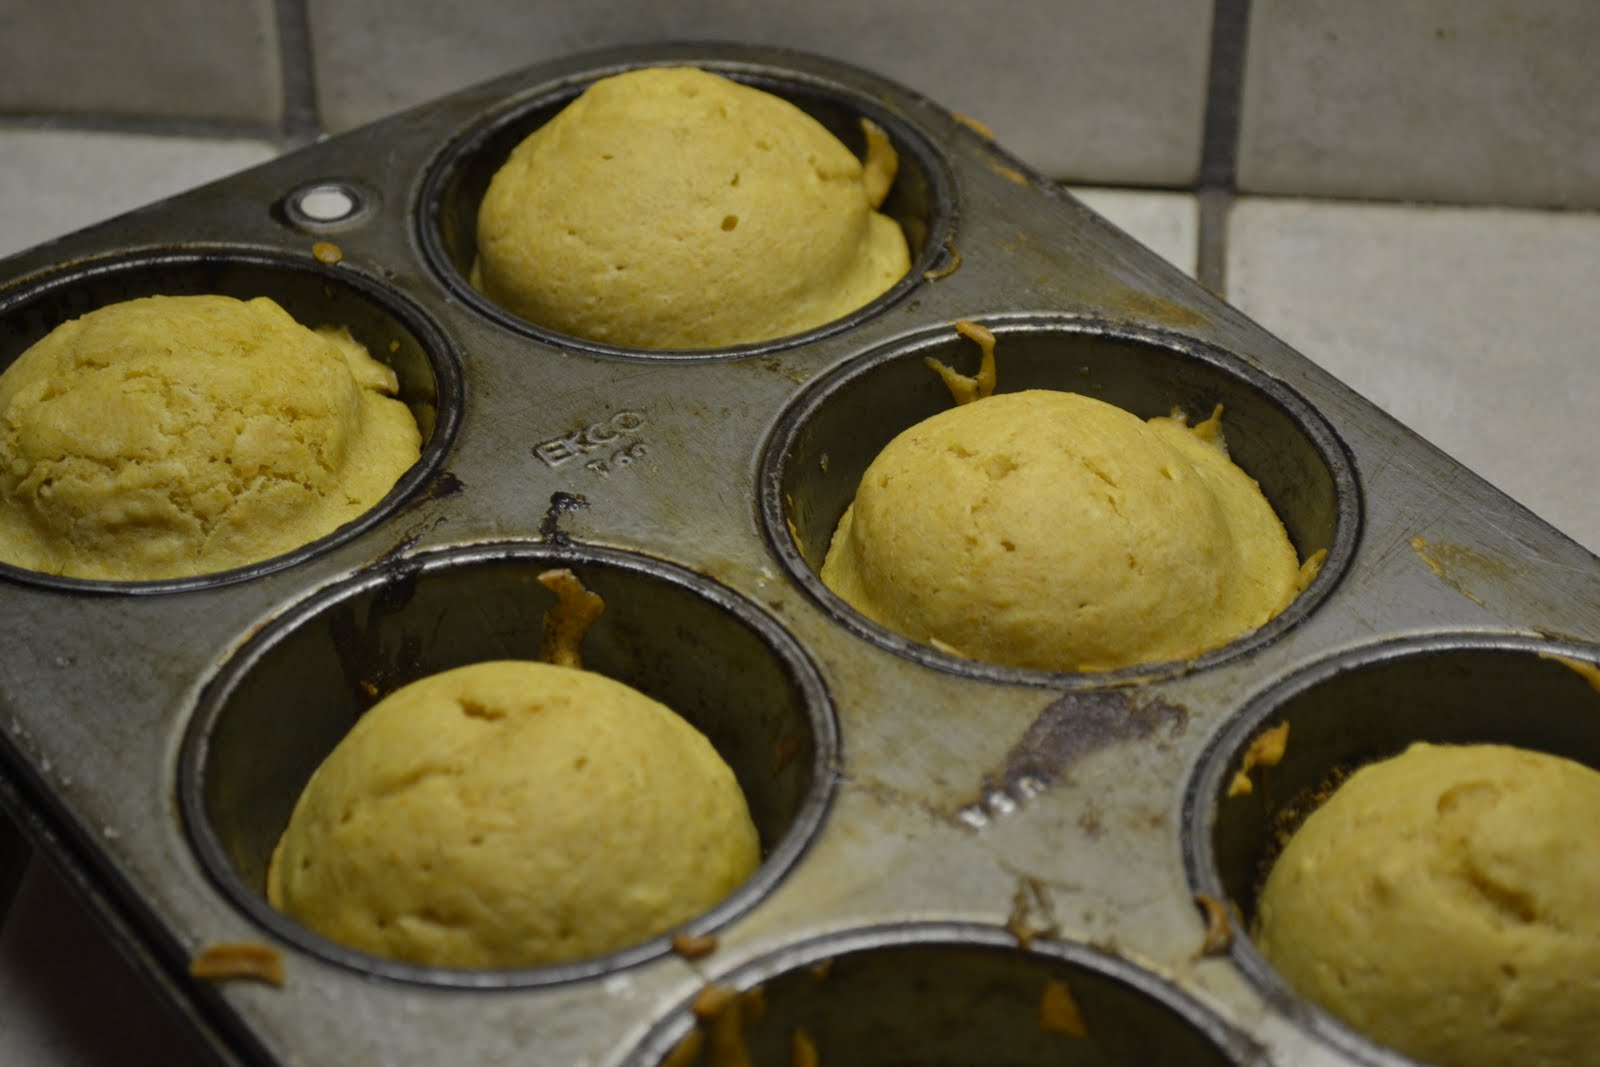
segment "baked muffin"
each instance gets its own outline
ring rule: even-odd
[[[137,299],[100,308],[53,330],[0,374],[0,560],[32,570],[79,578],[127,581],[182,577],[228,570],[282,554],[329,533],[368,510],[420,456],[420,432],[408,408],[395,398],[396,376],[341,329],[308,330],[271,300],[204,295]]]
[[[1594,827],[1600,823],[1600,772],[1547,754],[1494,745],[1441,746],[1414,744],[1401,755],[1358,770],[1295,832],[1271,871],[1259,901],[1256,935],[1261,952],[1300,993],[1374,1040],[1441,1067],[1578,1067],[1600,1063],[1600,851],[1594,844]]]
[[[758,837],[734,775],[705,737],[672,711],[619,682],[579,669],[529,661],[494,661],[450,670],[402,687],[369,710],[312,776],[272,857],[266,890],[271,904],[331,940],[377,955],[424,965],[487,969],[529,967],[582,959],[627,947],[667,931],[712,907],[745,880],[759,864]]]
[[[1257,628],[1288,605],[1305,578],[1281,523],[1253,480],[1229,460],[1217,415],[1191,429],[1181,416],[1141,419],[1102,401],[1063,391],[1029,390],[984,397],[934,415],[897,436],[871,463],[833,538],[820,575],[825,584],[867,617],[909,638],[972,659],[1038,670],[1095,671],[1196,656]]]
[[[694,68],[645,68],[598,80],[558,115],[519,144],[492,180],[479,209],[474,283],[488,298],[524,319],[564,333],[627,347],[696,349],[749,343],[804,331],[849,313],[889,289],[910,268],[906,240],[897,223],[876,211],[892,183],[897,158],[882,133],[871,128],[865,165],[819,123],[782,98]]]

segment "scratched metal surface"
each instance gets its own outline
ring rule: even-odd
[[[577,57],[498,80],[0,262],[0,360],[9,361],[58,320],[140,292],[207,289],[278,296],[304,319],[345,322],[400,371],[406,397],[433,432],[422,462],[368,519],[301,553],[216,580],[125,587],[54,581],[0,568],[2,800],[63,866],[223,1062],[655,1064],[691,1026],[685,1002],[706,981],[768,985],[769,1011],[751,1041],[774,1058],[795,1025],[818,1034],[825,1062],[1045,1062],[1389,1063],[1401,1061],[1331,1023],[1280,986],[1244,938],[1208,953],[1197,891],[1247,904],[1276,810],[1333,768],[1421,737],[1513,739],[1600,763],[1589,726],[1600,696],[1551,651],[1582,662],[1600,659],[1600,562],[926,99],[822,58],[733,46],[668,46]],[[593,665],[666,697],[711,734],[750,791],[769,858],[751,885],[690,928],[717,934],[714,954],[688,962],[659,940],[589,964],[499,975],[384,965],[320,942],[264,907],[257,892],[265,853],[305,775],[364,705],[363,682],[381,689],[440,666],[528,649],[544,602],[530,575],[551,561],[571,562],[613,605],[588,649]],[[1002,389],[1037,384],[1086,390],[1149,414],[1222,402],[1233,451],[1274,501],[1302,552],[1330,549],[1324,572],[1290,612],[1250,639],[1196,661],[1083,678],[966,664],[876,630],[823,591],[811,572],[860,470],[884,440],[940,402],[922,355],[972,362],[949,326],[964,317],[997,329]],[[530,330],[481,305],[458,277],[470,257],[470,202],[507,146],[598,73],[653,62],[694,62],[787,94],[849,135],[857,112],[887,127],[905,159],[895,201],[922,253],[905,284],[843,325],[782,343],[701,355],[620,353]],[[285,986],[195,983],[183,965],[207,943],[272,942],[287,958]],[[1241,751],[1264,726],[1295,721],[1289,757],[1246,798],[1221,798]],[[345,224],[317,227],[283,206],[292,191],[323,180],[349,183],[363,209]],[[1090,1037],[1066,1039],[1036,1027],[1037,991],[1053,977],[1077,991]],[[316,240],[337,243],[341,262],[317,263]],[[933,1024],[954,1015],[976,1045]]]

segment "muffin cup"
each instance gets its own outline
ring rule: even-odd
[[[874,100],[835,82],[749,63],[695,62],[695,66],[785,99],[821,123],[860,159],[866,143],[859,119],[867,118],[885,130],[900,157],[899,172],[879,211],[898,221],[906,236],[912,264],[906,275],[882,294],[847,315],[802,333],[750,344],[693,350],[646,349],[608,344],[563,333],[519,317],[495,304],[467,281],[477,255],[476,234],[478,208],[492,178],[520,142],[552,119],[595,80],[652,64],[624,64],[543,86],[461,132],[433,161],[424,180],[415,219],[418,240],[431,267],[449,289],[472,308],[507,328],[570,350],[643,359],[728,358],[760,355],[810,342],[860,324],[902,298],[945,261],[955,213],[953,181],[944,155],[918,130]]]
[[[789,946],[712,981],[740,992],[761,987],[763,1009],[742,1028],[753,1064],[788,1064],[797,1029],[812,1041],[823,1067],[872,1067],[887,1063],[913,1063],[927,1067],[963,1067],[979,1063],[1005,1067],[1068,1064],[1090,1067],[1169,1063],[1205,1067],[1262,1062],[1253,1046],[1171,985],[1120,958],[1072,942],[1037,942],[1023,951],[1010,933],[990,927],[952,923],[920,923],[878,927],[834,935]],[[694,1027],[690,1007],[684,1004],[659,1023],[626,1063],[631,1067],[658,1067]],[[1047,985],[1063,989],[1082,1017],[1081,1035],[1042,1020]]]
[[[1600,770],[1600,694],[1592,681],[1556,657],[1600,666],[1600,648],[1514,636],[1449,635],[1398,640],[1340,654],[1292,675],[1258,695],[1208,745],[1187,790],[1184,808],[1185,858],[1195,891],[1231,905],[1245,926],[1231,942],[1230,957],[1271,1003],[1362,1062],[1388,1065],[1414,1062],[1375,1044],[1300,997],[1256,950],[1248,936],[1262,884],[1289,837],[1343,776],[1365,764],[1398,755],[1412,743],[1509,745],[1561,756]],[[1252,791],[1245,795],[1226,795],[1248,747],[1263,732],[1285,723],[1289,726],[1286,751],[1278,764],[1251,769]]]
[[[365,515],[290,552],[235,569],[192,577],[126,582],[65,578],[0,563],[0,574],[36,584],[82,592],[160,593],[208,587],[250,579],[297,564],[370,528],[405,501],[437,470],[452,442],[460,416],[461,378],[455,351],[443,331],[416,305],[374,280],[348,267],[331,268],[302,258],[245,249],[186,249],[179,251],[149,250],[84,262],[32,279],[0,298],[0,370],[57,326],[111,304],[144,297],[215,294],[246,300],[263,296],[271,298],[306,327],[344,326],[376,359],[394,369],[399,383],[398,397],[410,409],[423,438],[421,457]]]
[[[756,873],[723,902],[686,925],[690,933],[712,929],[752,905],[782,877],[819,826],[831,792],[838,755],[832,710],[819,677],[793,641],[750,604],[706,580],[659,561],[600,549],[498,545],[395,558],[331,586],[262,627],[205,687],[180,753],[179,793],[190,838],[208,872],[242,909],[275,935],[335,962],[388,978],[465,987],[534,986],[587,977],[660,955],[670,947],[666,934],[594,959],[540,968],[485,971],[420,966],[375,957],[328,941],[268,906],[263,892],[270,855],[307,780],[362,713],[382,696],[416,679],[478,661],[538,658],[544,611],[555,599],[536,579],[546,569],[567,567],[607,604],[582,645],[585,668],[626,683],[671,708],[702,732],[735,773],[761,840],[763,863]]]
[[[975,317],[996,335],[997,393],[1043,388],[1076,392],[1111,403],[1146,419],[1181,409],[1193,420],[1206,417],[1219,402],[1230,456],[1254,478],[1284,525],[1300,560],[1323,548],[1329,552],[1316,578],[1283,612],[1253,632],[1190,661],[1145,664],[1090,674],[1025,670],[954,657],[867,620],[821,583],[819,572],[837,526],[870,463],[899,432],[953,406],[948,387],[923,361],[930,356],[966,374],[976,373],[979,346],[947,327],[870,352],[813,385],[786,410],[764,451],[759,492],[765,534],[774,553],[796,580],[843,624],[870,641],[921,663],[981,678],[1062,687],[1126,684],[1211,666],[1268,643],[1308,614],[1331,590],[1356,549],[1360,500],[1352,464],[1337,436],[1310,405],[1279,382],[1227,352],[1176,334],[1083,319],[1041,316]]]

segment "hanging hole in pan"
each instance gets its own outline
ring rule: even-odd
[[[337,179],[327,179],[304,184],[289,193],[279,204],[284,221],[296,228],[309,233],[331,233],[350,229],[364,222],[375,211],[376,193],[356,183]]]

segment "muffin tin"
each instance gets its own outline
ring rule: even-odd
[[[1420,739],[1511,741],[1600,765],[1600,692],[1582,668],[1600,663],[1600,561],[1430,446],[933,102],[864,72],[805,54],[728,45],[669,45],[576,56],[496,80],[0,262],[0,363],[70,316],[155,291],[274,296],[307,324],[342,323],[395,369],[427,438],[422,459],[369,515],[300,551],[220,576],[153,583],[83,582],[0,568],[8,650],[0,659],[0,797],[222,1063],[547,1063],[655,1067],[692,1029],[691,999],[706,984],[765,989],[766,1012],[747,1029],[757,1063],[788,1063],[795,1028],[813,1036],[826,1066],[877,1063],[1404,1064],[1295,997],[1253,950],[1236,914],[1209,944],[1206,899],[1246,911],[1275,836],[1329,773]],[[609,605],[585,646],[589,665],[662,699],[708,733],[748,793],[765,857],[753,880],[686,930],[716,935],[716,951],[691,961],[662,937],[595,960],[503,973],[387,963],[324,941],[265,906],[265,859],[303,781],[376,693],[461,662],[534,654],[548,594],[533,576],[550,565],[571,566]],[[1000,386],[1086,391],[1146,416],[1222,405],[1230,450],[1275,505],[1301,555],[1327,550],[1322,572],[1288,611],[1255,634],[1194,660],[1081,676],[965,662],[859,618],[815,577],[833,527],[871,456],[901,428],[949,404],[924,355],[972,369],[978,352],[952,329],[963,318],[998,335]],[[860,115],[887,129],[903,160],[887,209],[906,225],[915,265],[903,283],[845,320],[771,343],[701,352],[644,352],[567,338],[500,312],[467,286],[475,200],[508,148],[598,76],[664,62],[696,64],[790,98],[856,145]],[[264,941],[284,957],[284,986],[189,978],[187,962],[210,944]],[[1252,738],[1287,719],[1288,755],[1241,798],[1225,792]],[[1054,982],[1071,990],[1088,1036],[1040,1024],[1041,995]]]

